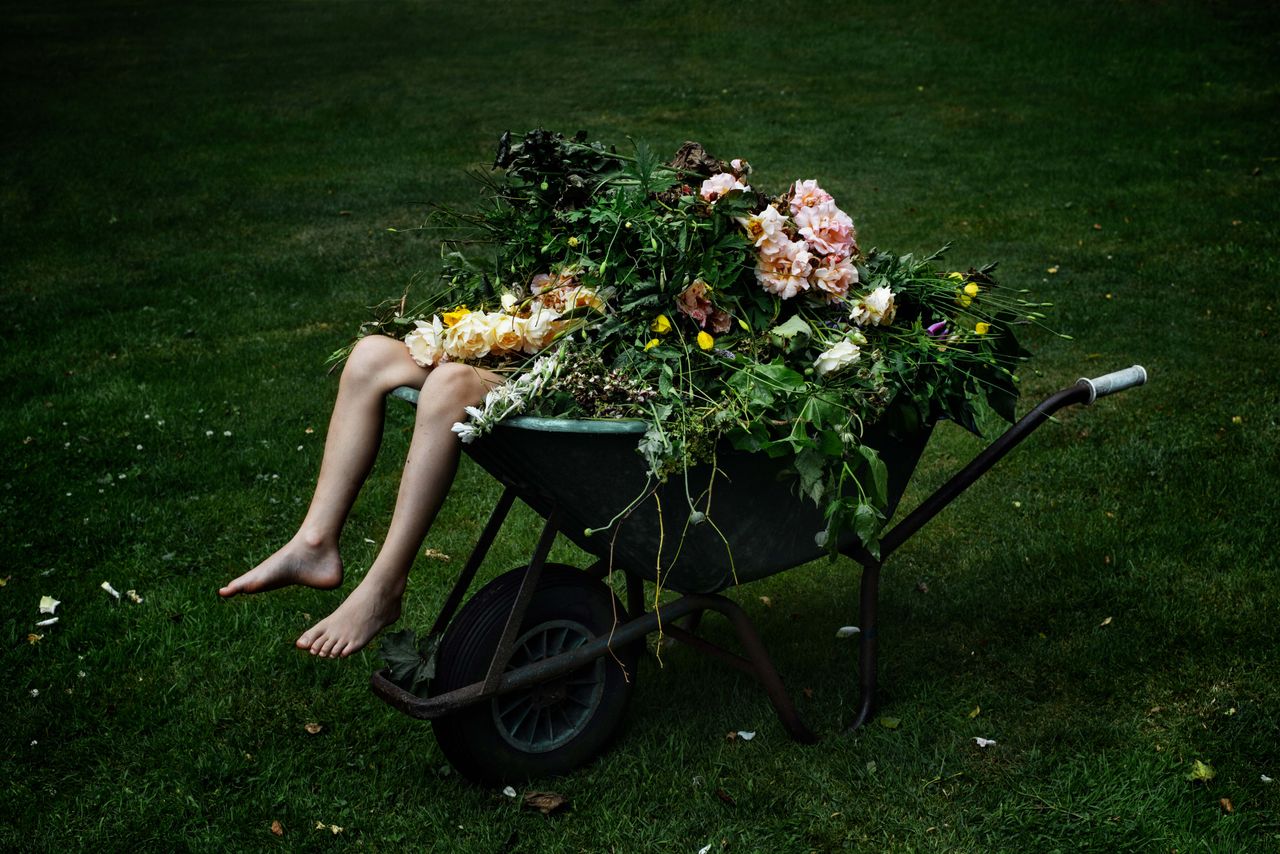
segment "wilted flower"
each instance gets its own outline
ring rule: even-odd
[[[991,328],[991,324],[986,322],[978,322],[975,326],[975,333],[978,335],[984,335],[989,333]]]
[[[894,318],[896,311],[893,294],[889,287],[883,286],[874,290],[862,298],[855,306],[851,314],[851,319],[860,326],[877,325],[885,326],[891,324]]]
[[[696,339],[697,343],[700,348],[705,351],[711,350],[714,346],[715,340],[713,336],[704,331],[701,331],[697,334]]]
[[[665,314],[660,314],[655,317],[650,326],[651,330],[660,335],[665,335],[670,331],[671,327],[670,321]]]

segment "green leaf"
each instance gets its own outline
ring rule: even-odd
[[[867,464],[872,475],[874,496],[879,507],[887,507],[887,468],[876,450],[865,445],[859,445],[859,452]]]
[[[1216,772],[1210,764],[1197,759],[1193,761],[1192,769],[1186,776],[1187,780],[1195,782],[1206,782],[1212,779],[1216,776]]]
[[[795,466],[801,480],[801,491],[816,503],[820,505],[824,490],[823,477],[826,459],[821,452],[811,449],[805,449],[798,454],[795,461]]]
[[[420,697],[427,697],[427,684],[435,675],[435,654],[439,639],[435,637],[428,638],[421,646],[417,641],[415,633],[409,628],[383,636],[379,649],[379,655],[387,665],[391,681],[406,691]]]
[[[784,339],[788,340],[797,335],[812,336],[812,329],[806,321],[799,315],[793,315],[789,320],[769,330],[769,334]]]
[[[854,529],[863,545],[874,558],[879,560],[880,556],[878,536],[883,516],[871,505],[864,503],[860,503],[854,513]]]

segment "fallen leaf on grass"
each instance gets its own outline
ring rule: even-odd
[[[523,794],[523,805],[527,808],[536,809],[544,815],[550,815],[568,808],[569,801],[560,794],[553,792],[543,792],[534,791]]]
[[[974,737],[975,744],[980,748],[986,748],[997,744],[996,740],[979,737]]]
[[[709,854],[712,847],[710,843],[699,849],[698,854]]]
[[[328,829],[332,834],[336,835],[343,832],[344,828],[331,823],[327,825],[323,822],[317,821],[315,829],[318,830],[323,830]]]
[[[103,581],[100,587],[115,599],[120,601],[121,595],[108,581]]]
[[[727,805],[732,806],[736,806],[736,802],[732,796],[728,794],[724,789],[717,788],[714,793],[718,799]]]
[[[502,794],[507,797],[513,799],[517,797],[517,792],[513,787],[508,785],[502,790]]]
[[[860,628],[856,626],[845,626],[839,628],[836,633],[836,638],[847,638],[859,633],[860,632]]]
[[[887,729],[893,730],[899,728],[901,722],[899,718],[893,717],[881,716],[878,720],[879,725]]]
[[[812,699],[814,695],[814,692],[812,688],[806,687],[802,689],[804,696],[808,699]]]
[[[1220,806],[1225,813],[1230,814],[1234,812],[1234,808],[1230,798],[1222,797],[1219,801]]]
[[[974,719],[980,715],[981,711],[981,705],[976,705],[972,711],[968,715],[969,719]]]
[[[43,620],[36,623],[36,627],[45,627],[53,625],[59,622],[59,617],[53,617],[48,619]]]
[[[1197,759],[1193,761],[1192,770],[1186,775],[1186,779],[1195,782],[1201,782],[1211,780],[1216,776],[1216,772],[1210,764],[1201,761]]]
[[[54,614],[57,607],[62,603],[58,600],[46,595],[41,597],[38,611],[42,614]]]
[[[772,602],[769,596],[760,596],[759,599],[762,604],[766,607],[772,607]]]
[[[443,552],[433,548],[425,548],[422,553],[424,557],[442,562],[447,562],[451,561],[451,556]]]
[[[126,591],[126,595],[133,603],[138,604],[143,603],[144,599],[143,597],[139,595],[135,589],[130,589]]]
[[[929,586],[925,581],[921,580],[916,584],[916,590],[922,594],[928,594],[929,590]]]
[[[744,741],[749,741],[753,739],[756,735],[756,731],[737,731],[736,736]]]
[[[270,829],[271,833],[279,837],[284,836],[284,830],[280,820],[273,820]]]
[[[12,576],[7,576],[0,579],[0,587],[6,586],[9,580],[11,580]]]
[[[316,722],[309,722],[304,725],[304,729],[311,735],[315,735],[319,733],[323,730],[323,726]]]
[[[1275,781],[1272,778],[1265,774],[1261,774],[1260,777],[1260,781],[1264,784],[1271,784]]]
[[[1109,625],[1112,623],[1113,617],[1109,616],[1103,620],[1099,625],[1099,627],[1104,627]]]
[[[43,638],[43,634],[32,633],[27,634],[27,641],[30,645],[34,645],[38,643]]]

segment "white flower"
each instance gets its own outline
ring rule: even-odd
[[[731,173],[721,173],[703,182],[700,188],[700,194],[703,199],[713,203],[720,197],[733,190],[746,190],[751,189],[743,184]]]
[[[523,352],[530,354],[537,353],[547,346],[560,330],[562,324],[558,323],[561,314],[555,310],[535,303],[534,309],[528,318],[521,318],[517,320],[519,330],[524,340]]]
[[[986,748],[995,745],[997,742],[993,739],[988,739],[980,737],[973,737],[975,744],[980,748]]]
[[[39,612],[43,614],[53,614],[61,602],[48,595],[40,597]]]
[[[446,359],[444,344],[444,329],[440,316],[433,316],[431,321],[415,321],[416,328],[405,337],[405,343],[409,350],[411,356],[417,364],[423,367],[431,367]]]
[[[504,292],[501,296],[500,300],[503,310],[509,313],[513,313],[513,310],[517,305],[519,301],[515,295],[509,292]]]
[[[737,218],[738,222],[747,232],[749,238],[762,254],[773,254],[780,250],[785,243],[790,242],[783,229],[787,219],[774,207],[766,206],[760,213],[748,218]]]
[[[455,433],[464,444],[469,444],[475,440],[479,434],[474,425],[470,423],[462,422],[457,422],[452,425],[451,431]]]
[[[861,354],[859,346],[846,339],[838,342],[832,347],[819,355],[815,363],[815,367],[819,375],[823,376],[840,369],[859,360]]]
[[[896,312],[893,292],[885,285],[874,290],[861,299],[855,306],[850,316],[851,320],[861,326],[874,325],[888,325],[892,323]]]

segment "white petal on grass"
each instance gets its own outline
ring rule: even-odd
[[[708,844],[699,850],[697,854],[708,854],[712,848],[712,844]]]
[[[517,797],[517,791],[511,786],[507,786],[502,790],[502,794],[507,797],[513,799]]]
[[[126,595],[134,604],[141,604],[145,599],[133,589],[126,590]]]
[[[45,627],[53,625],[59,622],[59,617],[53,617],[37,622],[36,625],[38,627]]]
[[[974,741],[979,748],[985,748],[998,744],[994,739],[988,739],[980,737],[974,737]]]
[[[744,741],[750,741],[755,737],[756,733],[755,731],[737,731],[737,737]]]
[[[54,614],[57,607],[62,603],[58,600],[46,595],[41,597],[39,607],[39,612],[43,614]]]
[[[120,600],[121,596],[120,592],[115,589],[108,581],[103,581],[100,587],[115,599]]]
[[[845,626],[839,628],[836,633],[836,638],[848,638],[860,632],[860,628],[856,626]]]
[[[1272,778],[1265,774],[1261,774],[1260,777],[1260,781],[1265,784],[1271,784],[1275,781]]]

